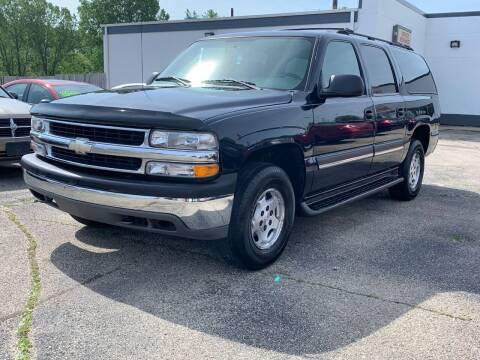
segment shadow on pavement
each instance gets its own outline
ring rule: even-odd
[[[415,202],[405,203],[390,201],[385,193],[314,218],[298,218],[290,243],[280,260],[266,271],[254,273],[232,268],[220,259],[214,242],[198,242],[175,239],[115,228],[83,228],[75,234],[79,244],[65,242],[52,253],[51,261],[63,273],[99,294],[118,302],[124,303],[178,325],[254,347],[294,355],[315,354],[335,350],[359,340],[381,329],[410,310],[411,306],[393,303],[399,301],[417,305],[439,292],[462,291],[480,293],[480,222],[480,195],[476,193],[425,185],[421,196]],[[279,282],[273,280],[277,273],[290,274]],[[102,253],[95,252],[90,246],[100,248]]]
[[[0,163],[0,192],[4,192],[11,191],[21,190],[26,188],[22,175],[22,170],[19,165],[15,165],[5,166]]]

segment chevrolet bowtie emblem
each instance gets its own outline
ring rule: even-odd
[[[69,150],[73,151],[77,154],[81,155],[85,155],[91,152],[92,148],[92,145],[88,143],[88,139],[81,139],[79,138],[75,140],[71,142],[70,141],[69,147],[68,145]]]

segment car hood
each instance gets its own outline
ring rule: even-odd
[[[229,90],[217,88],[149,88],[145,88],[111,91],[105,91],[75,96],[48,103],[36,105],[32,110],[32,114],[65,118],[80,121],[85,120],[102,123],[110,123],[114,125],[124,125],[141,127],[160,126],[179,129],[196,129],[203,128],[209,119],[241,110],[287,103],[291,101],[293,95],[288,91],[266,90]]]
[[[30,112],[30,105],[14,99],[6,98],[0,98],[0,117],[25,116],[29,116]]]

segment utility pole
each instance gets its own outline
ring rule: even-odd
[[[337,10],[338,8],[338,0],[333,0],[333,2],[332,6],[334,10]]]

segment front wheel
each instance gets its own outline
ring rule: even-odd
[[[226,247],[228,257],[246,268],[253,270],[262,269],[276,260],[282,253],[288,241],[293,226],[295,213],[295,197],[292,185],[288,176],[281,168],[263,163],[252,163],[241,174],[234,204]]]
[[[391,197],[398,200],[407,201],[415,199],[420,192],[423,180],[425,163],[425,158],[423,146],[421,142],[415,139],[411,144],[405,160],[400,167],[400,176],[404,178],[403,182],[389,189]]]

